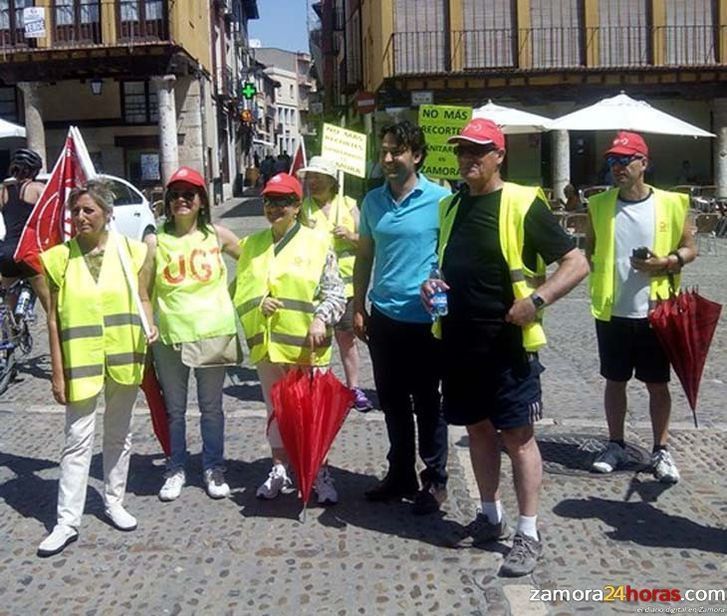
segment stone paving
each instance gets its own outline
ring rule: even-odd
[[[126,505],[141,521],[135,533],[120,533],[102,520],[100,453],[94,454],[85,515],[79,541],[58,556],[44,561],[34,556],[37,545],[54,522],[63,415],[50,396],[48,352],[43,323],[35,324],[36,348],[20,366],[20,377],[0,399],[0,554],[0,614],[520,614],[628,613],[727,607],[724,597],[690,603],[566,601],[552,592],[597,589],[628,584],[633,588],[724,589],[727,576],[726,422],[722,411],[727,394],[724,374],[727,345],[723,316],[705,371],[699,402],[700,429],[695,429],[678,382],[672,388],[674,407],[673,452],[682,472],[682,482],[671,488],[658,483],[640,465],[651,446],[648,402],[641,386],[630,387],[629,437],[633,461],[628,470],[604,477],[583,471],[605,436],[593,322],[589,316],[584,285],[547,311],[548,348],[543,354],[546,415],[538,430],[546,468],[540,519],[545,548],[543,559],[533,575],[514,581],[495,574],[508,546],[496,544],[486,551],[468,546],[464,527],[475,514],[476,492],[463,429],[451,429],[450,494],[442,515],[412,518],[406,504],[368,504],[361,495],[385,471],[386,433],[381,412],[350,415],[329,457],[342,502],[329,509],[311,506],[301,523],[299,501],[292,494],[267,503],[256,500],[253,493],[268,471],[264,410],[255,372],[247,363],[229,372],[225,388],[227,477],[234,492],[229,500],[213,501],[206,496],[201,483],[199,422],[193,394],[190,399],[188,484],[178,502],[162,503],[156,498],[164,465],[141,397],[135,419],[134,445]],[[685,283],[696,285],[705,296],[727,303],[727,281],[721,256],[705,255],[689,268]],[[265,226],[258,199],[227,202],[214,212],[218,220],[242,235]],[[503,505],[514,517],[516,510],[508,464],[504,464]],[[369,360],[363,352],[362,385],[373,389]],[[529,600],[536,589],[545,600]],[[727,255],[727,244],[719,243],[720,255]]]

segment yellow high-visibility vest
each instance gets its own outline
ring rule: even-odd
[[[615,259],[615,225],[616,205],[619,189],[615,188],[589,197],[589,213],[595,237],[595,245],[592,257],[592,269],[589,279],[592,315],[599,320],[610,321],[614,299]],[[650,187],[653,192],[655,208],[655,225],[654,244],[650,249],[656,256],[663,257],[678,247],[681,239],[689,205],[688,195],[679,193],[664,191]],[[650,277],[650,303],[654,304],[657,300],[669,298],[669,280],[667,275]],[[680,275],[674,275],[675,288],[679,289]]]
[[[356,224],[352,212],[356,205],[355,200],[349,197],[337,194],[332,202],[328,217],[311,196],[302,202],[301,211],[302,219],[308,226],[331,234],[335,227],[340,225],[352,232],[356,232]],[[355,245],[346,239],[333,238],[333,248],[338,260],[340,274],[345,286],[345,294],[347,298],[353,297],[353,271],[356,253]]]
[[[541,188],[521,186],[513,183],[505,182],[503,186],[498,221],[500,246],[509,270],[514,297],[519,300],[528,297],[545,279],[545,264],[541,257],[537,256],[536,270],[532,271],[524,264],[522,256],[524,244],[524,218],[537,196],[547,204],[547,200]],[[440,269],[459,205],[458,195],[450,195],[441,200],[439,206],[440,233],[438,254]],[[535,352],[547,343],[542,323],[542,316],[539,312],[536,320],[522,328],[523,345],[526,351]],[[436,337],[441,337],[441,323],[437,320],[433,326],[433,332]]]
[[[137,308],[122,268],[118,252],[118,244],[129,253],[133,274],[139,273],[148,249],[145,244],[109,232],[98,282],[92,277],[76,239],[54,247],[40,255],[45,272],[52,285],[59,289],[57,311],[68,402],[75,402],[93,397],[102,389],[106,375],[118,383],[126,385],[140,384],[143,376],[146,342]],[[135,275],[132,281],[133,293],[139,289]]]
[[[316,295],[331,244],[329,237],[301,225],[290,241],[275,256],[272,231],[268,229],[242,239],[240,243],[241,255],[237,265],[237,280],[234,302],[250,351],[250,361],[255,364],[268,357],[270,362],[309,365],[328,365],[331,355],[331,331],[327,332],[326,343],[312,354],[306,341],[307,334],[319,302]],[[263,299],[270,296],[283,302],[283,306],[270,317],[265,317],[260,309]]]
[[[154,290],[154,303],[158,321],[161,342],[169,345],[185,342],[192,342],[236,333],[236,323],[235,310],[227,289],[227,272],[215,231],[211,228],[206,236],[200,231],[181,237],[162,232],[157,236],[156,270]]]

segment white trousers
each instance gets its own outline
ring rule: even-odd
[[[58,523],[79,529],[85,504],[89,472],[93,449],[96,416],[95,411],[100,392],[95,397],[66,405],[65,442],[61,457],[57,515]],[[120,385],[107,376],[104,387],[105,407],[103,433],[103,462],[104,484],[103,500],[106,508],[122,503],[125,493],[130,458],[132,413],[139,385]]]

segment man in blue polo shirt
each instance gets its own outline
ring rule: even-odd
[[[435,263],[438,232],[438,202],[450,192],[417,173],[427,156],[425,138],[421,129],[407,120],[384,128],[381,132],[380,162],[386,182],[366,195],[361,208],[359,245],[354,270],[354,331],[359,338],[369,344],[375,382],[381,406],[385,416],[390,445],[388,456],[389,468],[387,475],[376,487],[366,493],[368,500],[382,501],[414,497],[413,513],[424,514],[437,511],[446,497],[447,428],[441,412],[439,388],[441,367],[438,342],[431,334],[431,318],[419,300],[419,288]],[[415,469],[415,416],[419,435],[419,453],[425,467],[421,474],[421,491]],[[373,282],[370,294],[371,312],[366,311],[366,294],[373,268]]]

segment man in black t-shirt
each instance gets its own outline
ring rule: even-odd
[[[519,517],[512,548],[504,560],[500,575],[522,576],[532,572],[543,547],[537,529],[537,507],[542,475],[542,462],[532,426],[542,415],[539,374],[543,371],[535,351],[546,343],[539,316],[542,310],[575,287],[588,274],[588,263],[550,211],[542,190],[503,182],[499,171],[505,155],[505,139],[499,128],[490,120],[474,119],[458,135],[450,139],[456,146],[459,170],[466,184],[461,192],[440,202],[440,263],[445,281],[426,281],[422,286],[422,298],[426,305],[437,284],[448,290],[449,314],[440,320],[443,349],[443,408],[448,423],[467,426],[471,457],[483,508],[469,528],[476,544],[508,539],[512,532],[503,515],[499,494],[500,458],[499,432],[512,462]],[[558,262],[558,269],[545,281],[545,263]]]

